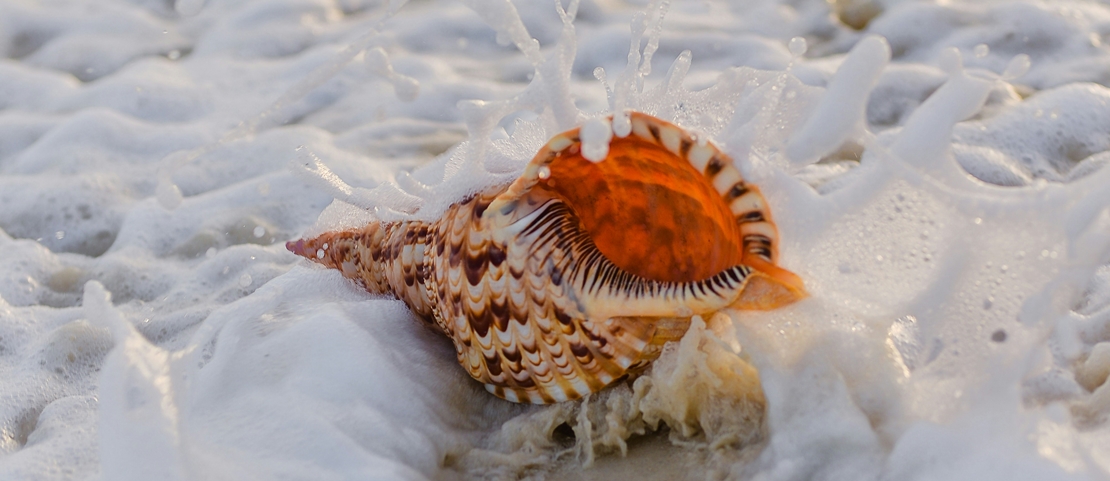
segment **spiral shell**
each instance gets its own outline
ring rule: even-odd
[[[336,270],[373,293],[392,293],[453,340],[460,364],[492,393],[513,402],[550,403],[576,399],[640,372],[660,355],[663,344],[682,337],[693,315],[705,316],[722,309],[771,309],[805,297],[804,285],[796,275],[777,266],[777,230],[759,188],[745,182],[730,158],[708,142],[699,142],[673,124],[639,113],[631,113],[632,134],[611,140],[607,157],[596,164],[583,157],[577,128],[553,137],[512,184],[491,189],[452,206],[435,222],[372,223],[360,229],[330,232],[286,245],[292,252]]]

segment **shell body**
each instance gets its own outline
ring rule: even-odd
[[[777,266],[777,232],[759,189],[744,182],[729,158],[707,142],[700,143],[674,125],[643,114],[632,113],[632,134],[611,140],[608,156],[597,164],[582,157],[577,129],[558,135],[546,144],[514,183],[487,191],[452,206],[435,222],[374,223],[357,230],[337,231],[288,244],[289,250],[341,272],[373,293],[392,293],[453,340],[460,364],[493,394],[514,402],[549,403],[575,399],[636,374],[656,358],[667,341],[680,339],[694,315],[707,315],[725,308],[772,309],[806,296],[798,276]]]

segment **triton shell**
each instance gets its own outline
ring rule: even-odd
[[[435,222],[373,223],[357,230],[336,231],[286,244],[292,252],[339,271],[373,293],[392,293],[453,340],[460,364],[494,395],[515,402],[550,403],[575,399],[637,374],[658,357],[665,343],[682,337],[693,315],[707,315],[723,309],[771,309],[805,297],[804,285],[796,275],[777,266],[778,233],[759,188],[745,182],[730,158],[709,143],[696,140],[673,124],[639,113],[631,113],[632,132],[625,138],[613,137],[606,159],[595,164],[582,156],[578,129],[557,135],[546,144],[513,183],[483,192],[451,207]]]

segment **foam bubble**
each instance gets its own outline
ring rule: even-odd
[[[596,118],[588,121],[581,127],[580,134],[582,145],[582,155],[588,160],[595,162],[599,162],[603,160],[607,157],[609,149],[609,144],[613,136],[613,130],[608,119]]]

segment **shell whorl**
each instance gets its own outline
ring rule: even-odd
[[[460,364],[493,394],[515,402],[550,403],[579,398],[638,372],[658,356],[664,342],[682,337],[692,315],[705,315],[729,307],[761,309],[775,307],[805,296],[800,279],[777,266],[777,233],[759,189],[745,183],[728,158],[709,143],[698,144],[679,128],[640,113],[632,114],[633,136],[612,141],[609,162],[640,162],[611,185],[594,178],[593,163],[581,163],[577,130],[555,136],[512,185],[492,189],[453,205],[434,222],[373,223],[361,229],[326,233],[316,238],[288,244],[293,252],[340,271],[372,292],[394,294],[453,340]],[[608,195],[631,186],[657,193],[672,175],[687,183],[660,195],[663,206],[678,205],[670,219],[656,209],[660,225],[639,229],[646,219],[605,204],[623,201],[621,197],[583,200],[581,189],[602,187]],[[704,240],[680,231],[683,216],[703,216],[695,230],[719,231],[708,256],[702,251]],[[662,236],[673,243],[660,246],[632,245],[641,236]],[[625,232],[606,232],[621,222],[631,222]],[[620,163],[604,166],[604,176],[623,168]],[[672,269],[650,265],[655,259],[678,266]]]

